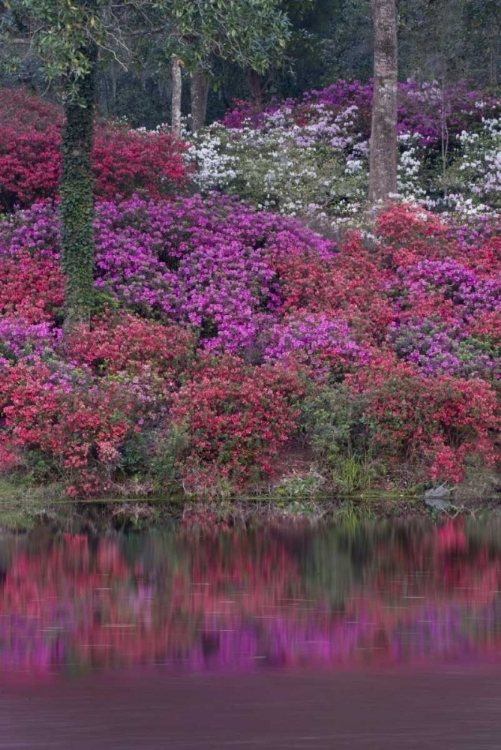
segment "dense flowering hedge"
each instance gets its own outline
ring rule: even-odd
[[[273,459],[295,430],[298,411],[293,408],[293,403],[305,390],[293,368],[285,369],[279,366],[261,367],[246,365],[235,357],[224,356],[216,361],[203,357],[192,375],[175,396],[171,416],[172,424],[185,429],[186,437],[183,460],[184,487],[210,486],[215,473],[222,479],[229,479],[238,486],[252,475],[259,477],[260,473],[271,474]]]
[[[61,111],[56,107],[32,97],[20,90],[2,89],[0,93],[0,211],[12,211],[16,206],[25,207],[40,199],[53,198],[57,193],[60,171],[60,148],[62,121]],[[132,131],[124,125],[98,124],[96,131],[93,158],[96,198],[109,199],[141,193],[154,197],[172,194],[186,183],[188,175],[183,159],[184,144],[173,140],[169,134],[164,132],[154,134]]]
[[[417,133],[423,143],[435,143],[441,140],[445,121],[450,135],[457,135],[479,123],[479,115],[499,113],[499,100],[480,91],[470,90],[464,82],[445,89],[440,87],[437,82],[418,83],[412,80],[398,83],[398,130],[400,134],[411,132]],[[268,116],[272,116],[284,110],[290,110],[296,122],[302,126],[315,121],[318,117],[318,110],[330,110],[340,113],[350,106],[356,110],[356,126],[366,138],[370,136],[373,87],[372,81],[366,84],[355,81],[340,80],[323,89],[305,93],[301,101],[290,100],[272,104],[260,111],[250,102],[236,100],[234,109],[228,112],[222,122],[226,127],[240,129],[248,122],[259,128],[266,127]]]
[[[370,426],[374,444],[381,452],[397,462],[425,461],[430,478],[457,481],[462,479],[466,459],[492,465],[495,459],[492,442],[488,435],[498,427],[499,417],[495,391],[482,379],[467,380],[443,374],[427,379],[425,384],[418,368],[390,357],[385,357],[352,375],[348,375],[346,381],[350,390],[362,396],[365,423]]]
[[[195,180],[202,191],[219,189],[288,215],[300,215],[328,225],[357,217],[366,200],[368,184],[368,160],[373,84],[340,81],[323,90],[310,92],[301,99],[275,103],[258,112],[247,102],[238,102],[222,121],[199,133],[192,141],[190,153],[197,168]],[[499,207],[501,179],[501,108],[499,100],[461,84],[445,90],[438,83],[399,83],[398,135],[399,143],[398,193],[405,198],[432,207],[468,215]]]
[[[2,293],[0,324],[0,461],[5,470],[28,470],[38,477],[63,477],[71,493],[100,491],[132,473],[155,483],[179,481],[192,493],[234,487],[279,472],[281,451],[303,426],[309,403],[321,388],[354,400],[348,423],[352,451],[376,456],[389,473],[404,461],[418,479],[459,481],[469,466],[495,463],[499,427],[501,276],[501,230],[496,216],[459,225],[406,204],[397,204],[379,213],[371,234],[349,230],[336,245],[292,219],[257,211],[228,197],[213,195],[205,200],[198,196],[165,202],[140,198],[96,204],[96,313],[90,326],[62,335],[62,277],[58,269],[59,229],[56,209],[48,202],[14,214],[0,223],[0,281]]]

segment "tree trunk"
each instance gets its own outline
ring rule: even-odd
[[[172,125],[172,133],[176,138],[180,138],[181,134],[181,113],[182,91],[182,76],[181,63],[179,58],[175,57],[172,62],[172,94],[171,103],[172,117],[171,121]]]
[[[374,89],[372,113],[372,123],[370,149],[369,201],[372,205],[379,201],[384,201],[397,192],[397,24],[395,0],[372,0],[374,33]]]
[[[191,79],[191,103],[192,125],[193,132],[196,132],[205,125],[206,107],[207,103],[208,85],[206,73],[203,69],[199,68],[193,72]]]
[[[261,76],[255,71],[249,68],[248,75],[248,80],[252,99],[255,105],[260,109],[262,107],[263,91],[262,93]]]
[[[78,322],[89,322],[93,296],[94,242],[93,225],[93,182],[91,156],[93,141],[93,126],[96,80],[97,56],[97,46],[90,42],[84,51],[92,67],[88,75],[77,80],[76,96],[66,102],[64,109],[65,118],[62,136],[62,154],[59,213],[61,222],[62,268],[66,276],[65,301],[65,328],[70,329]]]

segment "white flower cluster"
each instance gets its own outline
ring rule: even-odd
[[[460,196],[459,200],[455,197],[455,202],[459,205],[465,206],[470,205],[474,211],[480,206],[485,208],[494,207],[501,207],[501,119],[482,119],[482,129],[478,132],[462,132],[458,138],[462,154],[456,161],[449,174],[449,179],[454,187],[461,187],[454,192]]]
[[[353,136],[353,112],[346,111],[340,116],[329,119],[330,113],[323,114],[319,106],[316,120],[301,127],[293,122],[290,111],[284,110],[268,115],[259,129],[248,125],[238,129],[229,129],[217,124],[206,129],[193,138],[189,154],[196,165],[195,182],[202,192],[217,189],[236,194],[251,201],[261,208],[267,208],[289,215],[322,212],[326,206],[335,207],[336,211],[342,213],[354,203],[359,203],[365,197],[367,177],[367,145]]]
[[[406,199],[410,199],[415,201],[424,197],[426,193],[422,183],[423,165],[423,159],[424,157],[423,148],[419,146],[420,136],[416,134],[406,133],[398,136],[399,148],[399,158],[397,178],[397,187],[399,195]]]
[[[368,186],[369,142],[357,129],[358,107],[351,105],[338,112],[321,103],[310,103],[303,119],[286,104],[264,115],[257,126],[250,121],[237,128],[229,128],[217,123],[195,134],[183,133],[190,146],[184,157],[195,167],[193,180],[202,194],[215,190],[237,195],[260,208],[301,217],[311,223],[337,225],[360,215],[366,200]],[[407,202],[420,203],[427,208],[470,216],[501,206],[501,120],[484,119],[480,130],[464,132],[446,145],[446,151],[425,145],[420,134],[410,132],[399,134],[398,197]],[[442,93],[437,83],[411,93],[416,101],[434,99],[439,107]],[[478,101],[475,108],[482,109],[484,104]]]

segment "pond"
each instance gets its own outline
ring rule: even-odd
[[[450,521],[439,526],[425,523],[319,526],[298,523],[210,533],[181,528],[130,535],[51,534],[43,529],[25,536],[0,537],[0,748],[244,748],[498,748],[501,728],[501,524]]]

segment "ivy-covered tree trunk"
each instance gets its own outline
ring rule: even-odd
[[[193,73],[191,79],[191,102],[192,128],[195,133],[204,126],[205,122],[207,102],[208,86],[207,76],[205,72],[202,68],[198,68]]]
[[[93,229],[93,180],[91,158],[93,143],[93,128],[97,59],[97,47],[91,43],[84,51],[90,63],[89,73],[74,81],[72,96],[67,101],[64,108],[65,118],[62,137],[62,156],[59,211],[61,223],[62,249],[62,267],[66,277],[65,302],[65,329],[71,329],[77,322],[89,322],[93,293],[94,242]]]
[[[397,27],[396,0],[372,0],[374,33],[374,87],[370,149],[369,202],[372,204],[386,200],[397,191]]]

